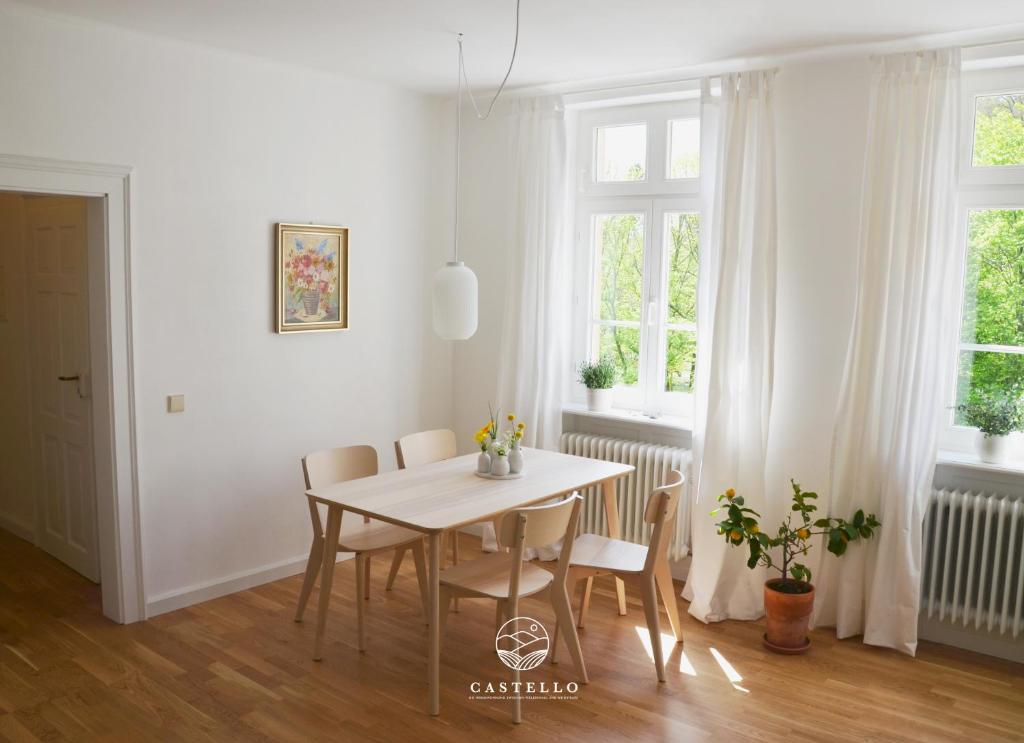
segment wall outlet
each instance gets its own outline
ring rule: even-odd
[[[170,413],[177,413],[184,412],[185,408],[185,396],[181,394],[167,396],[167,411]]]

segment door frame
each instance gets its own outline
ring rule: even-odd
[[[89,324],[93,409],[93,448],[103,614],[118,623],[135,622],[145,618],[142,555],[138,495],[138,476],[134,393],[131,252],[132,167],[87,163],[0,154],[0,191],[10,191],[90,197],[87,207],[89,222]]]

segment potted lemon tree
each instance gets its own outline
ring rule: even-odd
[[[760,564],[780,572],[780,576],[767,580],[763,588],[766,619],[765,646],[774,651],[792,654],[804,652],[810,644],[807,631],[814,600],[814,587],[811,581],[811,571],[800,560],[810,551],[812,537],[825,536],[827,551],[842,557],[850,542],[871,538],[881,525],[873,513],[866,515],[860,508],[849,521],[835,518],[821,518],[812,521],[817,493],[803,491],[798,483],[791,480],[794,495],[791,509],[774,536],[768,536],[759,526],[760,514],[744,505],[744,498],[731,488],[718,497],[721,507],[712,512],[713,517],[725,516],[717,524],[718,532],[730,544],[736,546],[747,545],[749,552],[747,566],[752,569]]]

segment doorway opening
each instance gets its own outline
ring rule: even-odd
[[[130,303],[129,168],[0,155],[0,389],[0,529],[36,546],[100,587],[103,615],[125,624],[145,618],[138,523]],[[5,551],[54,563],[8,534],[0,534]]]
[[[0,271],[3,287],[0,291],[0,341],[3,347],[0,430],[4,444],[0,456],[0,524],[61,561],[93,583],[100,583],[100,558],[95,491],[89,319],[89,253],[89,239],[102,237],[102,231],[90,230],[90,211],[94,220],[102,216],[102,200],[78,196],[58,196],[6,192],[0,194]]]

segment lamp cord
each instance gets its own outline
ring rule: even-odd
[[[502,81],[487,108],[486,113],[482,114],[473,93],[464,62],[463,41],[463,33],[458,33],[458,83],[457,106],[456,147],[455,182],[454,231],[454,262],[458,263],[459,235],[458,225],[461,160],[462,108],[463,83],[477,118],[482,121],[488,119],[510,76],[516,57],[518,46],[520,22],[520,8],[521,0],[516,0],[514,44],[509,65]]]

